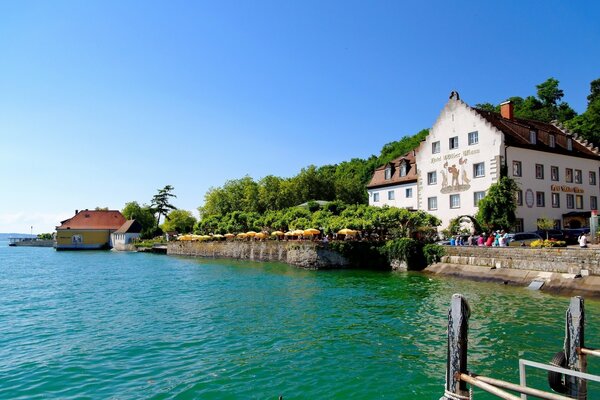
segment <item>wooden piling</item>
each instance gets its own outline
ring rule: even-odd
[[[584,347],[584,326],[585,322],[584,301],[581,296],[571,297],[570,305],[566,313],[566,323],[564,349],[567,362],[567,368],[577,371],[586,372],[587,368],[587,362],[586,355],[578,350]],[[565,376],[565,383],[567,390],[566,394],[576,399],[583,400],[587,400],[587,382],[583,379],[572,376]]]
[[[460,379],[461,374],[467,374],[468,322],[470,315],[470,309],[467,300],[460,294],[453,294],[451,304],[448,314],[448,333],[447,360],[445,394],[439,400],[450,400],[467,399],[469,395],[466,382]]]

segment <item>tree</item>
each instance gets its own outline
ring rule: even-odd
[[[142,227],[141,236],[143,238],[148,238],[154,236],[155,226],[155,218],[153,210],[147,205],[140,206],[136,201],[125,203],[125,206],[121,212],[127,220],[134,219],[140,223]]]
[[[172,210],[161,227],[164,232],[175,231],[181,233],[189,233],[193,231],[194,226],[196,223],[196,219],[190,211],[177,209],[179,210]]]
[[[565,125],[571,130],[579,134],[585,139],[593,143],[597,146],[600,145],[600,79],[596,79],[590,83],[590,95],[587,97],[588,101],[588,106],[585,112],[566,122]]]
[[[506,176],[502,176],[498,182],[490,186],[486,195],[479,203],[477,217],[476,217],[480,224],[488,229],[495,230],[497,229],[510,230],[513,226],[516,220],[516,193],[518,189],[518,185],[515,180]]]
[[[548,231],[555,228],[554,227],[555,225],[554,220],[546,217],[542,217],[544,218],[539,218],[537,221],[537,228],[546,232],[546,239],[550,238],[549,237]]]
[[[171,193],[174,189],[174,187],[170,185],[166,185],[163,189],[159,189],[157,194],[152,198],[151,205],[152,210],[157,214],[156,227],[158,229],[160,221],[160,217],[164,215],[166,219],[168,219],[167,214],[169,210],[176,210],[176,207],[170,204],[170,198],[176,198],[176,195]]]

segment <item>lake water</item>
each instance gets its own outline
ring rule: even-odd
[[[286,399],[438,399],[443,393],[446,350],[447,311],[452,293],[460,292],[467,296],[471,305],[469,367],[473,372],[518,382],[518,358],[547,362],[562,346],[564,335],[564,314],[570,299],[501,285],[431,277],[416,273],[387,273],[363,271],[307,271],[281,264],[179,258],[147,254],[106,252],[57,252],[48,248],[9,247],[0,241],[0,399],[70,398],[129,399],[276,399],[280,394]],[[600,347],[600,303],[586,299],[587,322],[586,343],[591,347]],[[531,382],[541,388],[545,385],[544,374],[531,369]],[[600,398],[599,386],[590,385],[590,398]],[[590,371],[598,374],[600,361],[590,359]],[[476,389],[477,399],[494,398]]]

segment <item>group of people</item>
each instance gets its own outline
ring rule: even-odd
[[[468,236],[465,243],[463,236],[459,235],[450,238],[450,246],[471,246],[504,247],[508,246],[509,240],[508,233],[503,230],[500,230],[495,232],[491,231],[489,234],[485,232],[478,236],[472,234]]]

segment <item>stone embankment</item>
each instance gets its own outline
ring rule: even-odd
[[[425,272],[441,275],[448,275],[484,281],[498,281],[507,284],[514,284],[528,286],[534,281],[544,290],[556,293],[573,294],[580,294],[600,296],[600,248],[595,247],[583,249],[573,247],[540,249],[526,248],[506,248],[500,247],[492,248],[463,246],[463,247],[446,247],[446,255],[442,257],[441,262],[427,267]]]
[[[272,261],[285,263],[308,269],[321,269],[344,268],[350,267],[350,262],[339,254],[328,249],[319,243],[308,241],[246,241],[194,242],[178,241],[167,244],[167,255],[174,255],[216,258],[227,258],[258,261]]]

